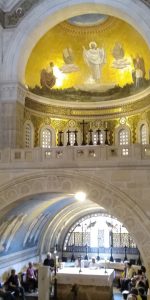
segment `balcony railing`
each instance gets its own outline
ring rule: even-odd
[[[0,167],[8,167],[8,163],[10,168],[12,167],[19,168],[23,163],[26,167],[31,166],[34,168],[43,167],[51,168],[68,167],[79,167],[77,166],[95,167],[109,165],[115,165],[118,163],[122,165],[128,164],[128,166],[132,165],[145,165],[145,166],[150,164],[150,145],[131,144],[133,145],[117,146],[101,146],[66,146],[49,148],[49,149],[44,148],[40,148],[12,149],[9,148],[0,150]]]
[[[63,249],[64,254],[66,250],[66,252],[77,253],[86,253],[87,251],[87,246],[67,246],[67,249],[64,251]],[[98,253],[109,254],[110,252],[110,247],[92,247],[88,246],[88,253]],[[139,253],[139,252],[138,248],[128,247],[127,248],[126,253],[129,254],[138,255]],[[124,247],[113,247],[113,254],[124,254],[124,251],[125,253]]]

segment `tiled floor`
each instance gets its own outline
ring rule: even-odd
[[[113,300],[123,300],[122,294],[121,293],[118,289],[114,287],[113,290]]]

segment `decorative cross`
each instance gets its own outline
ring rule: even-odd
[[[83,120],[83,122],[79,124],[83,126],[83,133],[82,131],[83,135],[82,145],[86,145],[85,134],[85,125],[89,124],[87,123]]]
[[[71,131],[69,129],[67,132],[68,137],[67,146],[68,146],[72,145],[70,143],[70,135]]]

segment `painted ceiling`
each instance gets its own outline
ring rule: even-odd
[[[120,87],[131,86],[132,90],[131,94],[137,92],[138,88],[144,89],[149,83],[150,71],[150,52],[148,47],[140,34],[127,23],[119,19],[109,16],[94,14],[78,16],[61,23],[51,29],[42,37],[34,48],[28,60],[25,75],[25,83],[32,91],[38,93],[47,89],[52,95],[52,91],[57,90],[57,95],[59,90],[66,92],[72,89],[76,92],[82,91],[91,92],[105,92]],[[95,51],[93,48],[97,49],[98,57],[92,57],[95,61],[90,61],[89,56],[91,55],[90,51]],[[46,77],[47,75],[53,73],[54,78]],[[47,79],[48,87],[44,85]],[[138,76],[141,76],[139,80]]]
[[[75,198],[74,195],[57,193],[48,193],[50,194],[45,194],[37,195],[26,199],[22,199],[19,203],[18,201],[4,213],[2,212],[3,217],[1,217],[0,224],[0,256],[4,256],[10,254],[12,254],[18,251],[30,249],[31,248],[36,249],[45,232],[49,225],[58,214],[61,222],[62,219],[63,223],[60,226],[64,225],[64,220],[72,222],[72,216],[76,212],[78,216],[85,211],[85,214],[87,214],[86,210],[89,208],[93,210],[98,208],[98,205],[93,203],[89,200],[84,203],[79,204]]]
[[[85,15],[81,15],[68,19],[67,22],[73,25],[84,27],[89,26],[93,26],[101,24],[105,22],[109,17],[108,15],[98,14],[83,14]]]

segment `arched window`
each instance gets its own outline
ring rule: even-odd
[[[97,132],[94,132],[93,135],[93,144],[96,145],[97,145],[98,137],[98,136]],[[101,131],[99,136],[100,142],[100,144],[104,144],[104,133],[102,132]]]
[[[125,129],[121,129],[119,132],[119,145],[122,146],[129,145],[129,132],[127,128],[123,128]],[[123,156],[127,156],[129,153],[129,149],[127,148],[122,148],[122,154]]]
[[[80,252],[84,247],[85,251],[87,245],[91,247],[92,253],[97,252],[97,248],[101,247],[101,253],[106,253],[105,250],[109,248],[113,243],[113,246],[119,248],[117,253],[121,253],[124,247],[126,246],[130,248],[136,248],[136,245],[133,239],[130,235],[126,228],[115,218],[111,217],[111,216],[101,212],[102,213],[90,214],[85,216],[80,219],[75,223],[72,226],[67,233],[65,237],[63,247],[64,251],[74,252],[73,251]],[[109,238],[111,233],[111,239]]]
[[[142,124],[140,128],[140,143],[144,145],[145,144],[147,144],[147,128],[145,124]]]
[[[128,145],[129,143],[129,137],[128,130],[126,129],[121,129],[119,132],[119,145]]]
[[[41,147],[44,148],[49,148],[51,147],[52,139],[51,132],[49,128],[43,128],[41,131]]]
[[[146,120],[140,120],[138,124],[137,125],[137,132],[136,130],[137,138],[137,142],[143,145],[149,144],[149,126]]]
[[[72,146],[76,145],[75,142],[79,145],[80,145],[81,141],[81,133],[80,131],[75,129],[76,128],[70,127],[72,128],[69,128],[70,133],[69,134],[69,138],[70,146]],[[66,146],[68,143],[68,129],[64,131],[64,137],[63,144]]]
[[[70,142],[71,146],[73,146],[75,142],[75,134],[76,133],[72,132],[70,134]]]
[[[32,123],[28,121],[28,123],[27,121],[24,125],[24,147],[27,148],[32,148],[33,146],[33,137],[34,133],[33,131],[33,127]]]

